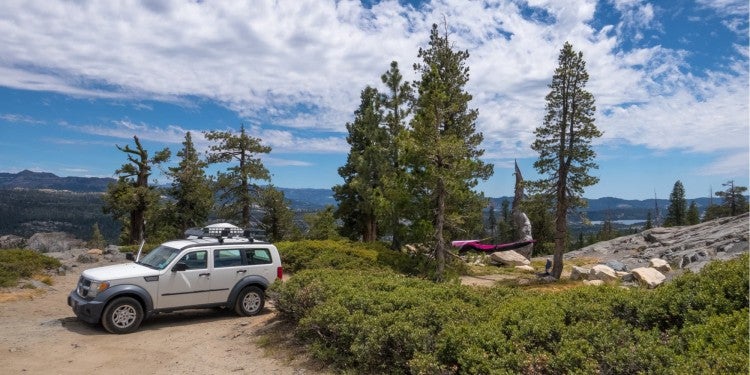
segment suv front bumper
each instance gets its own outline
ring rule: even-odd
[[[104,301],[90,300],[85,299],[77,294],[75,289],[68,294],[67,303],[70,306],[77,317],[82,320],[89,323],[98,323],[101,318],[102,312],[105,306]]]

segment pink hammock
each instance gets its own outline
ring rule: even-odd
[[[459,252],[462,253],[471,250],[486,252],[505,251],[520,248],[536,242],[535,240],[520,241],[516,242],[499,244],[483,244],[479,242],[482,240],[461,240],[457,241],[452,241],[452,246],[459,248]]]

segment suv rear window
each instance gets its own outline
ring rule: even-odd
[[[246,249],[245,252],[246,256],[247,264],[251,265],[264,264],[271,264],[272,260],[270,252],[268,249]]]
[[[242,258],[240,250],[236,249],[223,249],[219,250],[214,250],[214,268],[228,267],[239,266],[243,265]]]

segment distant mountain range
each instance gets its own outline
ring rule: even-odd
[[[111,178],[59,177],[51,173],[34,172],[26,170],[18,173],[0,173],[0,235],[13,234],[29,237],[36,232],[63,231],[74,234],[79,238],[89,239],[94,222],[98,225],[102,233],[111,243],[115,243],[119,232],[120,225],[102,211],[102,193],[106,191],[108,184],[115,181]],[[649,212],[654,216],[654,208],[658,205],[661,219],[665,217],[669,203],[667,199],[628,200],[610,197],[595,199],[589,199],[587,208],[583,210],[587,219],[593,222],[594,226],[579,223],[580,215],[570,215],[571,228],[580,228],[577,230],[595,231],[598,223],[607,219],[614,221],[615,225],[626,227],[644,222]],[[331,189],[305,189],[279,188],[290,202],[290,208],[300,216],[307,212],[319,211],[328,205],[336,205]],[[490,198],[498,216],[503,201],[512,202],[512,197]],[[709,204],[710,198],[699,198],[694,200],[702,213]],[[718,204],[720,199],[716,198],[713,203]]]
[[[78,177],[59,177],[52,173],[36,172],[25,170],[18,173],[0,173],[0,189],[13,189],[17,188],[63,190],[74,192],[105,192],[108,184],[116,180],[112,178]],[[655,206],[659,207],[660,215],[664,216],[669,203],[667,199],[628,200],[612,197],[605,197],[596,199],[588,199],[588,207],[584,210],[589,220],[604,220],[608,218],[612,220],[645,220],[648,211],[654,212]],[[293,188],[279,188],[291,203],[292,208],[296,211],[313,211],[321,209],[328,205],[336,205],[331,189]],[[710,198],[699,198],[694,200],[702,213],[709,204]],[[490,198],[498,211],[503,200],[512,201],[512,197]],[[718,199],[714,199],[714,203],[718,203]]]
[[[36,172],[25,170],[18,173],[0,173],[0,189],[12,189],[16,188],[33,189],[67,190],[74,192],[101,192],[106,191],[108,184],[117,180],[110,178],[82,177],[60,177],[52,173]]]

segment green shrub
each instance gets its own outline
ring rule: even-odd
[[[748,336],[750,315],[748,309],[744,308],[731,313],[718,315],[705,318],[703,323],[686,327],[675,340],[677,345],[682,350],[676,365],[676,373],[729,374],[746,374],[750,373],[748,357]]]
[[[276,244],[281,255],[285,270],[296,272],[306,269],[324,268],[347,269],[366,269],[377,265],[377,251],[367,247],[365,244],[343,240],[306,240],[291,242],[280,242]]]
[[[750,279],[748,265],[748,253],[732,261],[718,261],[710,263],[698,274],[688,273],[653,291],[643,291],[634,298],[622,301],[614,310],[617,316],[642,329],[657,328],[662,331],[680,329],[687,324],[701,324],[705,319],[716,315],[729,313],[748,307],[749,297],[748,280]]]
[[[307,269],[331,268],[336,269],[390,269],[405,275],[434,279],[436,267],[435,261],[423,254],[410,254],[389,249],[385,244],[377,242],[371,243],[354,242],[347,240],[305,240],[290,242],[280,242],[276,244],[281,255],[285,270],[292,272],[296,272]],[[449,259],[446,268],[446,280],[456,279],[460,274],[465,274],[467,269],[464,263]]]
[[[0,286],[8,287],[9,286],[15,286],[20,278],[28,278],[37,273],[47,269],[55,269],[61,265],[58,260],[36,252],[32,250],[10,249],[8,250],[0,250]]]
[[[632,374],[637,373],[669,374],[674,373],[748,373],[748,256],[736,260],[711,264],[699,274],[687,274],[655,290],[634,289],[628,290],[612,287],[584,287],[548,292],[505,288],[471,288],[452,283],[435,283],[403,275],[381,267],[358,269],[310,269],[301,271],[284,283],[275,284],[271,293],[281,317],[297,323],[295,335],[309,345],[312,354],[339,369],[367,373],[455,374],[580,373]]]

